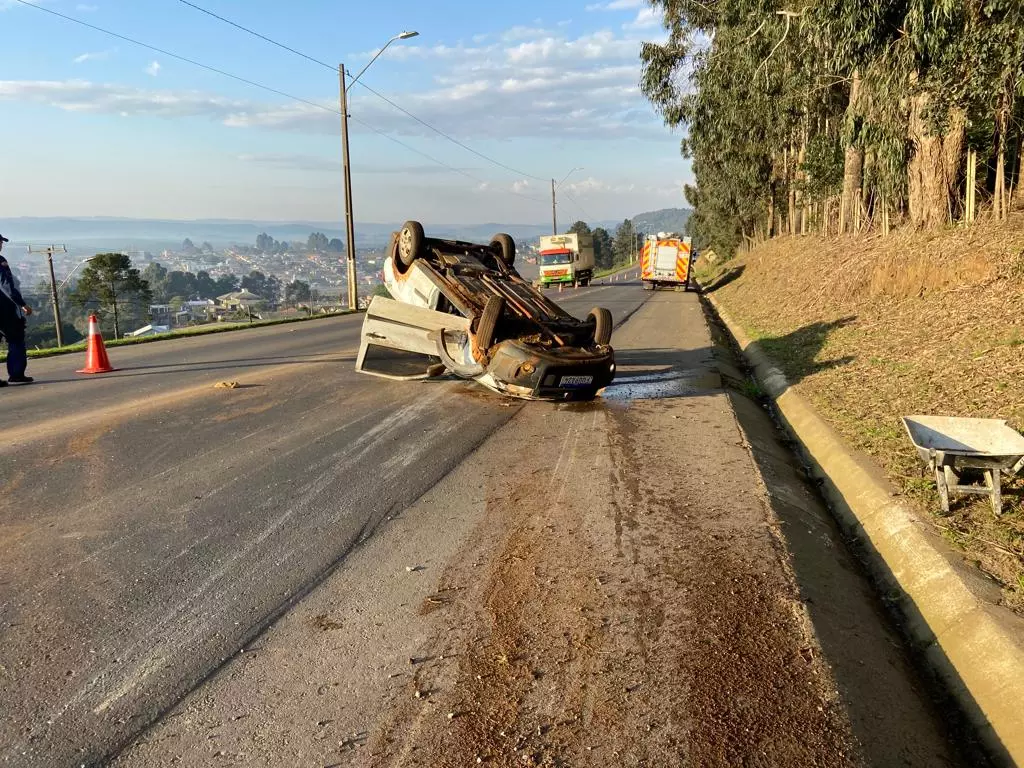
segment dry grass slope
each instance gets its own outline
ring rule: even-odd
[[[967,558],[1002,583],[1007,604],[1019,610],[1024,607],[1024,486],[1019,480],[1008,485],[1002,518],[995,520],[987,501],[957,501],[950,515],[942,515],[931,477],[925,478],[900,422],[900,416],[918,413],[1007,419],[1016,429],[1024,429],[1024,212],[1005,223],[989,223],[932,234],[901,233],[885,238],[871,236],[830,239],[807,237],[778,239],[715,269],[703,264],[703,280],[752,336],[758,339],[795,384],[851,443],[875,457],[895,483]]]

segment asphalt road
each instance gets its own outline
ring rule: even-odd
[[[381,522],[412,504],[520,408],[469,383],[445,380],[406,385],[357,375],[353,369],[361,317],[351,316],[109,350],[118,372],[91,378],[74,373],[83,360],[69,355],[30,362],[37,384],[0,391],[5,415],[5,440],[0,453],[0,649],[0,764],[18,766],[100,764],[238,652],[335,568],[357,544],[370,538]],[[619,320],[636,310],[650,296],[628,282],[564,292],[556,298],[580,316],[600,303]],[[237,381],[238,389],[216,388],[218,381]]]

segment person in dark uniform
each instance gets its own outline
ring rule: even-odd
[[[25,336],[26,316],[32,315],[32,308],[28,306],[17,287],[13,274],[4,256],[0,252],[0,333],[6,341],[8,346],[7,367],[10,383],[31,383],[34,379],[26,375],[27,359]],[[0,235],[0,251],[8,239]],[[6,386],[7,382],[0,380],[0,386]]]

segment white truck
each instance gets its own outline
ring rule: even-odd
[[[541,287],[555,284],[566,283],[576,286],[590,284],[595,266],[595,259],[592,236],[571,233],[561,235],[541,236],[538,254],[539,283]]]

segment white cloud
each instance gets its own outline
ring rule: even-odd
[[[115,51],[111,50],[104,50],[106,51],[90,52],[83,53],[72,60],[76,64],[81,64],[90,61],[107,59]]]
[[[187,117],[211,117],[225,120],[235,112],[243,111],[251,105],[233,100],[194,92],[151,91],[123,86],[92,83],[84,80],[63,81],[0,81],[0,100],[6,100],[44,104],[71,112],[176,118]]]
[[[387,62],[416,62],[415,67],[433,73],[433,84],[405,93],[388,91],[384,94],[431,125],[470,144],[484,140],[541,139],[545,140],[665,138],[665,127],[640,92],[639,36],[605,30],[573,37],[570,30],[542,31],[536,38],[511,40],[499,33],[488,44],[472,45],[396,46],[388,50]],[[298,131],[313,134],[334,134],[338,131],[335,96],[325,90],[322,107],[280,100],[229,99],[201,92],[149,89],[73,80],[67,81],[0,81],[0,99],[42,102],[68,111],[174,117],[202,117],[231,127]],[[351,93],[353,131],[366,131],[365,124],[394,136],[436,138],[436,134],[358,86]],[[158,62],[152,62],[149,74],[159,73]],[[526,31],[510,30],[507,36],[518,37]],[[368,56],[353,56],[355,62]]]
[[[645,0],[612,0],[609,2],[598,3],[585,6],[588,12],[599,11],[604,11],[627,10],[635,8],[639,8],[645,4]]]
[[[161,69],[161,66],[159,62],[154,60],[145,68],[145,72],[152,77],[157,77]]]
[[[501,40],[508,42],[533,38],[550,34],[547,30],[539,28],[523,26],[514,26],[501,34]]]
[[[531,184],[529,180],[521,179],[514,182],[511,188],[513,192],[518,193],[522,193],[531,190]]]
[[[80,12],[89,13],[98,11],[98,6],[89,4],[79,3],[81,4],[76,5],[76,10]]]
[[[627,30],[643,30],[657,28],[661,22],[661,17],[658,11],[651,7],[641,9],[637,14],[636,18],[631,22],[624,24],[623,28]]]

